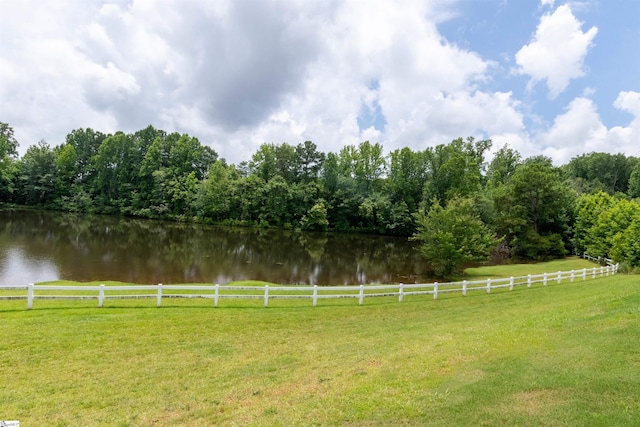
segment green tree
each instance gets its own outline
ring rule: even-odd
[[[601,213],[609,209],[615,202],[614,197],[602,191],[594,194],[583,194],[576,200],[575,211],[574,236],[574,242],[577,254],[581,254],[586,251],[588,246],[592,244],[593,239],[599,239],[599,236],[592,236],[591,231],[592,227],[596,224]]]
[[[624,236],[634,221],[640,214],[640,202],[636,200],[614,199],[610,206],[600,212],[593,226],[589,229],[586,250],[589,255],[597,257],[611,257],[612,249],[616,240],[620,240],[619,234]],[[621,250],[617,253],[625,252]]]
[[[217,222],[222,221],[228,218],[230,213],[232,199],[233,185],[233,180],[237,178],[237,173],[233,167],[229,167],[222,161],[218,159],[210,168],[207,178],[201,183],[198,198],[197,205],[199,216]]]
[[[285,225],[290,226],[292,217],[289,209],[292,198],[291,189],[283,177],[279,175],[277,175],[266,183],[264,190],[264,201],[261,207],[260,222],[266,224],[281,227]]]
[[[521,163],[521,157],[519,153],[507,146],[502,146],[495,154],[487,169],[487,187],[490,189],[496,189],[506,184],[514,174],[517,168]]]
[[[21,203],[28,205],[35,205],[48,206],[54,202],[56,195],[56,179],[57,173],[54,153],[47,142],[42,140],[36,145],[30,146],[23,157],[18,163],[19,183],[18,191]]]
[[[468,198],[455,198],[450,201],[444,209],[435,198],[432,205],[426,215],[422,210],[414,215],[418,226],[417,231],[411,239],[420,243],[419,249],[433,271],[438,277],[451,278],[455,275],[461,273],[464,265],[471,262],[487,262],[491,251],[499,242],[488,227],[482,222],[474,211],[473,201]]]
[[[573,209],[573,195],[562,179],[559,169],[552,165],[551,159],[540,156],[526,159],[515,171],[501,192],[494,194],[497,214],[497,230],[499,235],[504,236],[516,256],[534,259],[544,259],[566,255],[565,244],[570,241],[570,225]]]
[[[491,146],[491,140],[475,141],[473,137],[468,137],[466,141],[461,138],[456,139],[447,145],[440,145],[426,151],[427,161],[427,179],[424,190],[423,201],[427,203],[435,198],[442,204],[446,204],[447,200],[457,197],[467,197],[480,190],[483,180],[484,154]]]
[[[299,144],[295,147],[296,163],[297,168],[296,173],[298,179],[305,183],[317,179],[322,168],[325,158],[325,154],[318,151],[316,144],[310,141],[306,141],[303,143]]]
[[[340,174],[339,156],[334,153],[329,152],[327,155],[321,171],[321,181],[325,188],[328,193],[333,193],[336,191]]]
[[[65,144],[54,148],[55,163],[57,171],[56,184],[56,195],[58,199],[59,207],[65,209],[74,211],[77,210],[75,206],[70,206],[70,199],[75,191],[77,177],[76,170],[77,155],[73,146],[69,144]]]
[[[628,193],[629,196],[635,198],[640,198],[640,161],[638,161],[635,166],[630,175]]]
[[[15,181],[17,172],[17,167],[16,160],[18,155],[17,151],[18,143],[14,136],[14,129],[6,123],[0,121],[0,200],[8,202],[11,198],[15,188]]]
[[[426,156],[424,152],[415,152],[406,147],[392,151],[389,155],[389,173],[386,182],[386,189],[393,204],[404,204],[410,212],[416,212],[422,198],[424,183],[426,179]]]
[[[378,233],[385,233],[389,224],[392,206],[388,198],[384,195],[378,192],[374,192],[370,196],[363,199],[358,209],[360,220],[358,224],[359,228],[364,231]]]
[[[131,201],[140,165],[135,165],[135,149],[131,137],[122,132],[118,132],[108,137],[100,144],[97,154],[93,157],[92,166],[95,171],[95,177],[93,181],[93,185],[99,210],[106,213],[128,213],[127,208],[131,207]]]
[[[591,153],[582,155],[575,157],[563,168],[566,174],[575,181],[574,185],[583,191],[590,192],[604,191],[612,195],[618,192],[622,193],[626,193],[628,188],[630,176],[634,167],[638,161],[638,159],[620,154],[614,154],[593,152]]]
[[[612,246],[610,252],[611,257],[614,261],[627,264],[632,267],[636,268],[640,268],[640,208],[634,216],[629,226],[626,230],[616,233],[612,239]]]
[[[97,155],[99,147],[108,135],[101,133],[90,128],[73,130],[66,137],[66,143],[72,146],[76,153],[76,175],[78,176],[80,184],[88,194],[91,190],[90,186],[95,174],[93,162],[94,157]]]
[[[167,139],[168,147],[165,147],[167,158],[166,167],[170,170],[170,174],[174,177],[181,176],[186,176],[192,173],[199,181],[205,178],[211,164],[217,160],[217,153],[208,147],[202,146],[197,138],[185,134],[181,135],[173,134]]]
[[[379,190],[380,186],[380,180],[386,169],[386,161],[383,155],[383,146],[379,143],[372,144],[368,141],[365,141],[358,145],[358,149],[355,155],[355,163],[354,176],[359,187],[365,195],[369,195],[370,192]]]
[[[266,143],[261,145],[257,151],[252,157],[249,163],[249,167],[250,173],[257,175],[267,182],[276,176],[280,176],[288,183],[292,183],[298,181],[299,162],[296,148],[287,143],[283,143],[280,145]]]
[[[231,211],[236,217],[236,219],[250,223],[257,224],[259,220],[261,209],[265,200],[265,188],[266,184],[264,180],[255,174],[251,174],[245,178],[241,178],[233,182],[232,194]]]
[[[309,210],[303,217],[301,221],[301,229],[309,231],[327,231],[329,224],[327,217],[327,211],[324,202],[320,201],[313,205]]]
[[[391,205],[391,208],[386,226],[386,233],[391,235],[406,236],[410,236],[415,232],[416,228],[413,216],[405,201],[400,201]]]

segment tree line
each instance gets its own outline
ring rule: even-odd
[[[150,126],[137,132],[106,134],[88,128],[70,131],[62,145],[51,147],[45,140],[29,147],[21,158],[17,153],[18,144],[8,123],[0,123],[0,199],[3,203],[75,212],[98,213],[221,224],[323,231],[362,232],[414,237],[421,244],[422,252],[438,275],[451,275],[467,262],[486,260],[490,252],[497,257],[540,260],[585,251],[595,256],[615,257],[631,266],[640,266],[640,159],[622,154],[592,153],[579,156],[557,168],[547,156],[524,157],[508,146],[498,149],[490,162],[485,161],[493,142],[469,137],[417,151],[408,148],[396,149],[385,155],[382,144],[365,141],[357,145],[347,145],[336,153],[322,153],[311,140],[296,145],[264,143],[248,161],[230,165],[196,138],[187,134],[171,133]]]

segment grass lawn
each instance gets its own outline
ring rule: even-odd
[[[560,271],[582,270],[586,267],[589,271],[594,267],[601,267],[590,261],[575,256],[563,259],[537,263],[533,264],[514,264],[508,265],[486,266],[475,268],[467,268],[465,271],[467,280],[475,280],[491,278],[501,278],[513,276],[525,276],[529,274],[533,275],[547,273],[552,273]]]
[[[412,425],[627,426],[640,425],[640,276],[619,275],[601,279],[497,291],[444,296],[434,301],[432,297],[383,298],[369,299],[360,307],[355,300],[325,300],[315,308],[308,301],[274,300],[267,309],[254,300],[224,300],[216,310],[209,300],[167,300],[157,309],[154,300],[108,300],[103,308],[96,308],[96,301],[38,300],[29,312],[24,301],[0,301],[0,419],[20,420],[22,425],[206,426],[211,425]],[[486,271],[484,275],[515,275],[520,273]]]

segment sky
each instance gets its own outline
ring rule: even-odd
[[[525,157],[545,155],[559,165],[578,155],[596,151],[640,156],[640,0],[352,0],[0,0],[0,120],[13,127],[21,156],[29,146],[43,139],[53,146],[63,144],[69,131],[88,127],[105,133],[134,132],[151,125],[169,132],[188,133],[214,149],[231,164],[248,160],[262,143],[297,144],[311,139],[323,152],[338,152],[343,146],[368,140],[382,143],[386,152],[407,146],[416,151],[470,136],[493,140],[493,151],[507,144]]]

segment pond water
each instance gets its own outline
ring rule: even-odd
[[[213,283],[224,284],[238,280],[261,280],[276,283],[331,285],[381,283],[413,283],[427,280],[420,255],[408,239],[383,236],[228,228],[137,219],[34,211],[0,211],[0,285],[24,284],[59,279],[82,281],[113,280],[145,284],[162,283]]]

